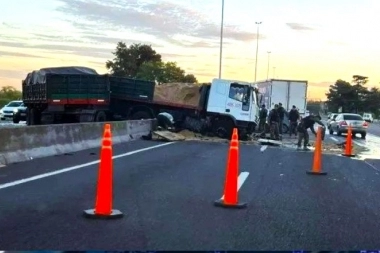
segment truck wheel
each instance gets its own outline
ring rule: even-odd
[[[145,111],[138,111],[134,113],[131,118],[133,120],[149,119],[152,119],[153,118],[150,113],[149,113]]]
[[[107,116],[105,112],[106,111],[98,111],[96,114],[94,121],[97,122],[103,122],[107,121]]]
[[[29,125],[36,125],[36,110],[37,109],[33,108],[28,112],[30,112],[29,115]]]
[[[31,109],[27,108],[26,113],[26,125],[28,125],[29,127],[30,123],[30,110]]]
[[[215,122],[214,131],[215,135],[219,137],[220,138],[226,139],[230,139],[231,138],[234,126],[234,124],[231,120],[227,119],[220,119]]]

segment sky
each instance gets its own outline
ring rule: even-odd
[[[208,82],[219,75],[219,51],[222,5],[222,0],[178,0],[174,1],[158,0],[153,1],[125,0],[109,0],[105,1],[91,0],[0,0],[4,2],[0,11],[0,86],[11,85],[21,90],[21,82],[29,72],[40,68],[62,66],[84,66],[94,68],[100,73],[106,73],[105,62],[114,58],[112,54],[118,41],[123,41],[129,45],[133,43],[149,44],[162,56],[164,61],[174,61],[189,74],[194,74],[200,82]],[[369,78],[368,87],[380,86],[380,53],[378,35],[380,28],[380,0],[318,0],[225,0],[224,9],[222,78],[253,82],[255,75],[256,49],[258,40],[257,81],[273,78],[296,80],[307,80],[309,84],[308,99],[324,99],[329,86],[339,79],[351,81],[353,75],[363,75]],[[254,22],[262,22],[258,27]]]

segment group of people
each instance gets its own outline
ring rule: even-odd
[[[283,133],[283,123],[286,114],[289,120],[289,132],[290,138],[294,134],[298,139],[297,148],[301,150],[301,146],[303,143],[303,149],[308,151],[309,138],[308,129],[312,130],[312,133],[316,135],[313,125],[317,123],[323,127],[325,127],[321,120],[321,116],[312,114],[302,118],[298,110],[294,104],[289,112],[287,112],[280,102],[279,104],[275,104],[273,109],[269,111],[269,116],[265,105],[263,105],[260,111],[259,120],[259,131],[263,131],[264,135],[267,131],[268,126],[270,133],[270,138],[274,140],[279,140]]]

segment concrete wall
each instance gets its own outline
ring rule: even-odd
[[[91,148],[100,147],[102,137],[104,128],[104,122],[98,122],[96,123],[64,124],[56,125],[29,126],[17,128],[0,128],[0,164],[5,165],[10,163],[26,161],[35,158],[67,153]],[[114,144],[131,141],[137,139],[150,133],[155,125],[155,120],[139,120],[135,121],[126,121],[110,122],[113,142]]]

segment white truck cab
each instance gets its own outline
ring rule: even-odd
[[[258,88],[253,84],[248,82],[232,80],[218,79],[213,79],[211,85],[208,97],[207,108],[207,114],[215,114],[225,116],[224,120],[231,119],[234,123],[234,125],[240,129],[247,129],[248,132],[254,131],[254,129],[257,125],[258,121],[258,115],[259,109],[257,96]]]

